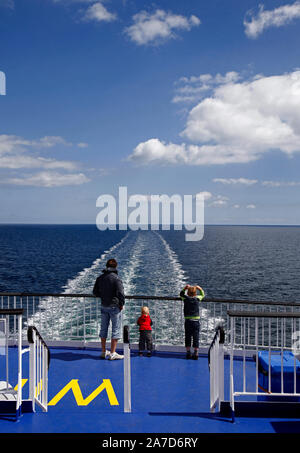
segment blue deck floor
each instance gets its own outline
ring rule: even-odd
[[[0,433],[7,433],[253,433],[300,432],[300,419],[273,418],[238,417],[233,424],[230,418],[209,413],[209,374],[207,357],[200,357],[198,361],[186,360],[184,355],[172,353],[156,353],[151,358],[138,356],[133,351],[131,361],[132,383],[132,414],[123,413],[123,361],[99,360],[99,350],[52,348],[49,375],[49,404],[48,412],[24,413],[17,422],[0,418]],[[99,393],[99,386],[108,380],[111,385],[110,401],[106,389]],[[230,360],[225,360],[225,374],[228,370]],[[251,360],[248,365],[254,372],[255,366]],[[28,377],[25,358],[24,377]],[[23,388],[25,396],[27,391],[28,381]],[[242,363],[236,362],[237,372]],[[73,389],[66,391],[73,382]],[[65,395],[58,393],[65,389]]]

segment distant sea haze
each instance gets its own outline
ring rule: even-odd
[[[300,257],[300,226],[205,226],[203,240],[196,242],[186,242],[184,238],[185,231],[164,230],[152,231],[99,231],[94,225],[0,225],[0,292],[91,293],[95,279],[102,271],[108,258],[115,257],[119,264],[119,274],[123,281],[126,295],[171,295],[178,296],[180,289],[187,283],[201,285],[208,297],[214,298],[295,302],[300,300],[299,293]]]

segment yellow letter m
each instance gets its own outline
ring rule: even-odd
[[[114,390],[110,381],[110,379],[103,379],[103,383],[92,392],[89,396],[84,399],[79,385],[78,383],[78,379],[72,379],[48,404],[49,406],[53,406],[57,404],[66,394],[70,390],[72,390],[77,404],[79,406],[86,406],[95,398],[105,389],[110,403],[110,405],[119,405],[118,401],[115,394]]]

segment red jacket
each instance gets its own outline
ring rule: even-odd
[[[152,330],[151,325],[152,325],[152,321],[149,315],[142,314],[139,318],[138,317],[137,323],[139,326],[139,330]]]

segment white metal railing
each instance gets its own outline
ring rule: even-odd
[[[50,359],[49,350],[46,344],[35,327],[31,326],[28,329],[28,341],[30,345],[29,358],[29,398],[32,402],[32,409],[35,413],[35,404],[42,408],[43,411],[47,412],[48,408],[48,368]]]
[[[99,341],[99,327],[101,320],[101,301],[90,294],[52,294],[40,293],[36,294],[28,293],[0,293],[0,309],[23,309],[23,338],[26,338],[26,330],[28,326],[35,325],[49,346],[56,342],[73,341],[85,344]],[[138,343],[138,328],[135,322],[140,315],[141,306],[146,305],[150,308],[150,315],[153,321],[153,342],[156,348],[163,346],[184,346],[184,328],[183,303],[179,297],[169,296],[142,296],[126,296],[126,303],[122,312],[123,324],[130,327],[132,345]],[[200,348],[208,349],[218,324],[222,323],[227,332],[230,328],[228,310],[250,310],[258,312],[283,313],[300,312],[300,303],[294,303],[259,301],[227,300],[205,298],[200,304]],[[283,339],[279,321],[272,324],[272,340],[275,346],[288,343],[288,331],[283,331]],[[247,340],[249,345],[255,343],[254,331],[252,327],[248,332]],[[264,325],[258,337],[259,344],[263,346],[266,340]],[[10,328],[10,340],[16,337],[17,328],[15,322]],[[226,338],[226,344],[230,343],[230,334]]]
[[[210,375],[210,411],[213,412],[217,409],[219,413],[221,404],[224,400],[224,344],[225,336],[224,331],[222,326],[218,326],[214,337],[209,349],[208,354],[209,365]]]
[[[235,398],[239,396],[253,397],[262,396],[268,397],[280,396],[290,401],[290,397],[300,397],[300,364],[297,359],[298,352],[296,341],[300,333],[299,325],[300,313],[284,313],[228,311],[228,315],[230,319],[230,343],[229,347],[230,359],[230,402],[233,418],[235,409]],[[234,361],[238,354],[241,360]],[[274,337],[274,332],[278,334],[278,338]]]
[[[124,367],[124,412],[126,413],[130,413],[131,411],[131,368],[130,351],[129,328],[128,326],[124,326],[123,333],[124,360],[123,363]]]
[[[1,333],[1,344],[2,352],[5,357],[5,381],[2,381],[2,386],[0,392],[0,412],[2,412],[2,407],[5,408],[8,402],[13,403],[16,417],[19,415],[22,402],[22,316],[23,310],[19,309],[14,309],[8,310],[0,309]],[[18,346],[17,362],[16,366],[17,370],[17,389],[12,387],[10,383],[9,356],[8,358],[9,350],[8,346],[9,340],[9,327],[12,320],[16,330]]]

